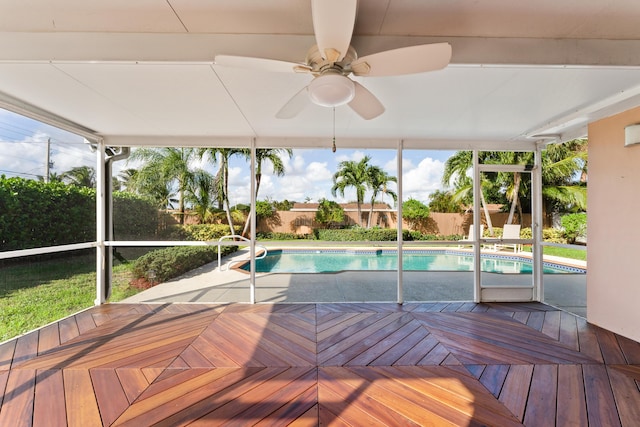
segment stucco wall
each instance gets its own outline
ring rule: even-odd
[[[624,147],[624,126],[640,122],[640,107],[591,124],[589,131],[588,236],[587,315],[588,321],[640,342],[640,276],[638,268],[640,260],[640,228],[637,223],[640,212],[640,145]]]
[[[278,232],[304,234],[312,232],[314,225],[320,228],[319,224],[314,224],[315,212],[278,211],[277,217],[269,220],[259,220],[257,228],[258,232]],[[467,235],[473,219],[472,214],[460,214],[432,212],[423,232],[447,236],[452,235]],[[383,219],[379,219],[379,213],[374,212],[373,225],[389,228],[397,228],[396,214],[391,212],[384,213]],[[491,218],[494,227],[503,227],[508,217],[509,213],[491,213]],[[523,214],[522,228],[531,227],[531,214]],[[357,212],[346,212],[350,224],[357,224]],[[367,212],[363,212],[363,224],[366,225]],[[405,223],[404,229],[412,229],[411,224]]]

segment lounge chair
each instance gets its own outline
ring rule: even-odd
[[[458,241],[459,245],[459,248],[463,246],[463,243],[471,243],[475,241],[475,236],[474,232],[475,228],[474,229],[474,224],[471,224],[469,228],[469,232],[467,238]],[[484,224],[480,224],[480,236],[482,236],[484,231]]]
[[[501,240],[507,240],[520,239],[520,232],[521,224],[505,224],[503,228],[503,234]],[[494,250],[498,250],[503,248],[512,247],[515,253],[519,253],[522,249],[522,245],[514,243],[494,243]]]

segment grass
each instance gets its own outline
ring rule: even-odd
[[[543,254],[546,255],[554,256],[577,260],[586,261],[587,257],[587,251],[585,250],[574,249],[558,247],[548,246],[543,246]],[[531,247],[524,247],[523,250],[531,253]]]
[[[1,342],[70,315],[93,305],[96,297],[96,288],[95,255],[86,255],[46,261],[7,266],[0,268],[0,342]],[[129,265],[114,266],[112,294],[110,301],[119,301],[140,291],[128,285],[132,277]]]

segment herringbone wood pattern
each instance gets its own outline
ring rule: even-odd
[[[640,418],[640,344],[594,326],[577,317],[541,304],[508,304],[434,303],[428,304],[297,304],[286,305],[112,304],[91,309],[0,346],[0,426],[37,426],[258,425],[508,425],[547,426],[582,425],[635,426]]]

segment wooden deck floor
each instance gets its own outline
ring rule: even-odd
[[[640,344],[586,323],[583,319],[541,304],[432,303],[428,304],[295,304],[287,305],[111,304],[91,309],[0,346],[0,426],[50,426],[247,425],[417,425],[638,426],[640,418]]]

